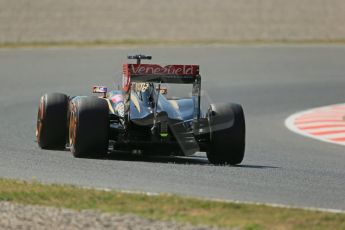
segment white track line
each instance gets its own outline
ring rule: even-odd
[[[297,209],[311,211],[325,212],[332,213],[345,213],[345,210],[337,209],[320,208],[312,207],[308,207],[289,205],[274,203],[257,202],[245,201],[226,199],[208,198],[197,196],[187,196],[169,193],[149,192],[136,191],[124,190],[118,190],[110,188],[106,188],[94,187],[96,188],[82,186],[82,188],[99,190],[109,192],[118,192],[128,194],[136,194],[150,196],[155,196],[166,195],[170,196],[177,195],[183,198],[192,198],[202,200],[218,202],[227,203],[232,203],[248,205],[262,205],[270,207],[284,208],[293,209]]]

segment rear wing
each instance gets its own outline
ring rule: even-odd
[[[200,81],[199,69],[199,65],[172,65],[162,66],[154,64],[123,64],[123,89],[128,92],[131,82],[145,82],[168,83],[193,84]]]

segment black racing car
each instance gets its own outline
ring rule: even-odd
[[[123,64],[123,90],[113,90],[108,92],[107,88],[102,86],[94,86],[93,91],[99,96],[69,96],[59,93],[52,93],[42,96],[39,104],[36,133],[38,144],[42,149],[57,149],[69,147],[75,157],[94,157],[103,156],[112,149],[151,155],[165,155],[188,156],[200,151],[206,153],[210,162],[214,164],[228,164],[235,165],[241,163],[244,157],[245,147],[245,119],[241,105],[230,103],[211,104],[206,112],[202,112],[200,107],[201,91],[201,78],[198,65],[174,65],[162,66],[154,64],[142,64],[141,59],[151,59],[151,56],[139,55],[127,57],[138,61],[134,64]],[[170,98],[166,96],[167,88],[163,85],[168,84],[189,84],[193,87],[191,97],[185,98]]]

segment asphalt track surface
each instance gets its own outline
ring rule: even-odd
[[[0,50],[0,177],[25,179],[29,180],[34,179],[47,183],[61,183],[81,186],[135,191],[172,193],[202,197],[255,202],[277,203],[296,206],[324,208],[345,210],[345,150],[343,146],[322,142],[295,134],[284,126],[285,119],[293,113],[310,108],[345,102],[345,46],[311,46],[256,46],[141,48],[90,48],[32,49]],[[107,159],[76,159],[67,151],[48,151],[39,149],[35,140],[35,126],[39,97],[46,92],[64,92],[71,95],[88,95],[93,84],[99,83],[112,87],[114,76],[120,76],[121,64],[126,62],[125,55],[135,53],[153,54],[153,61],[165,64],[201,64],[204,92],[212,102],[234,102],[241,103],[245,110],[247,126],[247,145],[245,159],[239,167],[217,166],[209,164],[205,155],[201,153],[189,158],[143,158],[136,156],[126,157],[113,154]]]

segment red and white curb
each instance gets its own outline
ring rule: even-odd
[[[286,119],[285,124],[290,130],[301,135],[316,139],[322,141],[341,145],[345,145],[345,104],[336,104],[307,110],[292,115]]]

